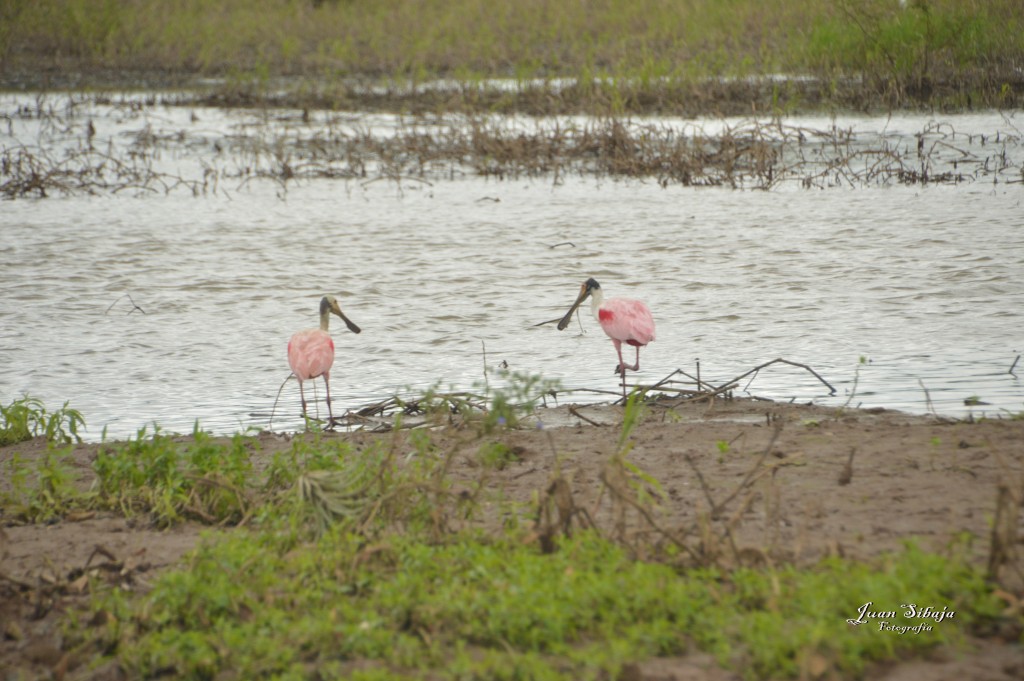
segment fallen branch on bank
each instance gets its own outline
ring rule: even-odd
[[[395,395],[346,412],[323,425],[327,428],[341,427],[372,432],[386,432],[397,428],[404,429],[447,426],[461,428],[487,416],[493,408],[495,396],[464,391],[429,393],[415,399],[403,398]],[[645,400],[666,408],[721,398],[730,399],[742,380],[750,376],[745,391],[760,371],[779,363],[803,369],[812,375],[826,387],[832,396],[836,393],[836,388],[809,365],[782,358],[777,358],[752,368],[718,385],[678,368],[653,384],[631,384],[626,387],[643,394]],[[526,403],[511,406],[521,415],[535,415],[546,406],[546,397],[553,397],[556,401],[563,396],[583,393],[616,397],[613,401],[592,403],[587,406],[620,405],[624,403],[618,391],[589,388],[572,388],[568,389],[549,389]],[[574,404],[567,405],[568,413],[591,425],[604,425],[582,415]],[[515,423],[502,423],[508,427],[515,427]],[[772,400],[751,395],[752,399]],[[681,382],[678,376],[688,380]]]

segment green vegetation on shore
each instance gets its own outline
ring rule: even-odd
[[[419,105],[438,107],[607,112],[675,112],[804,106],[1019,105],[1024,87],[1019,64],[1024,56],[1024,15],[1019,0],[893,0],[738,0],[728,3],[711,0],[605,0],[584,3],[549,0],[498,3],[464,0],[417,2],[413,0],[281,0],[253,3],[240,0],[193,0],[186,2],[91,0],[13,0],[0,9],[0,78],[9,86],[131,86],[130,78],[178,84],[203,75],[227,78],[227,94],[268,94],[270,83],[287,77],[291,96],[335,106],[389,106],[387,102],[359,96],[352,83],[423,83],[441,78],[452,79],[458,86]],[[521,85],[514,93],[480,95],[479,84],[490,78],[514,79]],[[812,79],[781,82],[763,79],[779,74]]]
[[[6,406],[0,404],[0,446],[22,442],[41,435],[51,442],[67,445],[73,441],[82,442],[81,438],[78,434],[78,429],[86,424],[79,411],[69,408],[67,401],[60,409],[53,412],[47,410],[41,400],[27,396],[16,399]]]
[[[702,513],[678,538],[652,521],[663,494],[660,483],[629,460],[632,434],[650,409],[635,391],[624,406],[621,428],[607,431],[614,448],[602,476],[609,498],[637,510],[651,524],[628,531],[596,524],[572,501],[572,483],[559,472],[528,504],[504,499],[491,478],[515,453],[507,447],[496,457],[510,431],[534,406],[523,394],[545,386],[539,379],[518,376],[507,389],[490,391],[484,409],[458,396],[429,393],[418,401],[403,401],[403,412],[424,415],[430,428],[404,429],[398,416],[390,433],[343,439],[298,433],[271,457],[262,451],[261,437],[213,438],[196,427],[190,437],[143,431],[129,442],[104,442],[94,451],[87,490],[59,436],[33,466],[15,452],[4,468],[8,489],[0,491],[0,519],[39,522],[90,509],[116,512],[166,526],[187,519],[216,527],[179,567],[161,573],[142,594],[130,588],[134,575],[129,565],[87,573],[89,602],[65,623],[64,646],[79,658],[116,665],[128,678],[577,679],[623,678],[629,667],[654,658],[702,654],[705,661],[750,678],[853,678],[874,664],[997,630],[1019,633],[1024,620],[1005,611],[994,585],[972,561],[967,539],[953,541],[941,556],[907,543],[902,550],[864,562],[833,557],[799,567],[752,548],[756,561],[716,550],[718,525],[727,521]],[[748,480],[763,466],[770,446],[751,469]],[[476,452],[472,465],[454,463]]]
[[[912,548],[870,564],[832,559],[810,569],[677,570],[666,564],[637,561],[615,543],[588,532],[566,540],[555,553],[545,553],[513,534],[495,541],[462,533],[437,541],[411,533],[365,537],[342,531],[329,531],[314,544],[298,543],[285,524],[281,529],[241,533],[201,545],[184,568],[161,577],[149,594],[131,601],[114,589],[95,601],[93,618],[109,622],[102,645],[113,651],[133,679],[170,675],[179,678],[276,678],[593,679],[621,678],[624,666],[655,657],[702,652],[748,679],[814,677],[827,671],[856,677],[871,663],[955,640],[998,619],[1000,605],[978,574],[955,561]],[[897,612],[892,618],[852,626],[866,594]],[[900,603],[939,604],[955,612],[953,619],[907,618]]]

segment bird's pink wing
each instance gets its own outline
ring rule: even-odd
[[[607,335],[614,340],[642,346],[646,345],[650,342],[655,340],[655,327],[653,318],[650,311],[644,303],[638,300],[622,298],[614,298],[603,302],[598,314],[600,324]]]
[[[319,329],[308,329],[294,334],[288,343],[288,356],[289,364],[293,372],[300,381],[318,377],[329,372],[333,364],[335,351],[334,344],[329,334]]]

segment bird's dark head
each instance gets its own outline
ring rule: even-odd
[[[333,313],[342,319],[346,325],[348,329],[354,333],[361,333],[361,329],[346,316],[342,311],[335,297],[331,295],[327,295],[322,298],[320,305],[320,312],[322,323],[323,324],[329,314]]]
[[[592,293],[596,290],[600,290],[600,284],[593,278],[588,278],[584,284],[584,288],[587,292]]]
[[[340,309],[340,308],[335,297],[330,295],[325,295],[320,302],[319,311],[321,315],[324,315],[333,312],[337,313]]]

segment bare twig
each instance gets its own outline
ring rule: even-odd
[[[127,313],[129,315],[136,311],[146,314],[144,310],[139,306],[135,303],[130,294],[124,294],[114,301],[107,309],[104,314],[107,314],[119,301],[127,296],[134,308]]]
[[[805,364],[795,362],[781,358],[777,358],[757,366],[750,370],[732,379],[729,383],[736,383],[747,376],[752,374],[756,374],[761,370],[776,363],[780,363],[789,365],[804,369],[814,376],[830,390],[830,394],[835,395],[836,389],[813,369]]]
[[[838,484],[842,486],[848,485],[852,481],[853,473],[852,463],[856,452],[856,447],[852,447],[848,456],[848,458],[838,478]]]
[[[569,405],[568,409],[571,414],[590,424],[594,426],[601,427],[605,425],[594,421],[582,415],[573,405]]]
[[[1018,510],[1020,502],[1007,483],[999,484],[997,495],[995,517],[992,522],[990,538],[990,549],[987,569],[988,577],[992,580],[998,580],[1001,567],[1005,564],[1015,564],[1016,545],[1018,541]]]
[[[270,418],[268,425],[268,430],[272,430],[272,423],[278,402],[279,402],[280,396],[286,383],[296,375],[294,373],[290,373],[285,379],[282,383],[280,387],[274,402]]]
[[[938,415],[935,409],[928,390],[923,383],[922,379],[918,379],[918,382],[924,392],[926,401],[926,406],[929,412],[936,416]]]
[[[487,362],[487,356],[485,343],[483,339],[481,339],[482,358],[483,364],[483,373],[485,381],[485,389],[489,391],[489,382]]]
[[[690,455],[683,458],[691,468],[697,477],[703,492],[708,503],[709,511],[713,512],[717,505],[712,497],[709,486],[705,480],[700,470]]]
[[[663,527],[656,521],[647,508],[636,499],[634,494],[630,494],[619,485],[613,484],[609,479],[606,468],[600,475],[602,481],[607,489],[611,491],[619,501],[623,502],[638,512],[649,526],[657,533],[688,554],[695,560],[699,559],[698,554],[687,543],[684,536],[678,536],[673,532]]]

